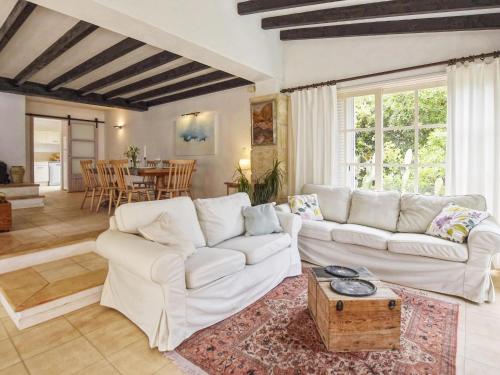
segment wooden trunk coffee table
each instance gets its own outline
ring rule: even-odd
[[[401,298],[389,288],[381,284],[373,274],[364,267],[360,268],[352,267],[360,273],[360,279],[369,280],[377,286],[377,291],[374,295],[366,297],[351,297],[338,294],[331,289],[330,282],[333,277],[326,281],[324,277],[316,277],[314,269],[321,274],[321,268],[312,268],[308,278],[308,306],[310,313],[314,320],[323,342],[328,350],[336,352],[357,351],[369,351],[393,349],[400,349]]]

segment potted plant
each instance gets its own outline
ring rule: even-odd
[[[276,198],[283,184],[284,174],[281,168],[281,161],[275,160],[274,159],[272,167],[268,170],[259,178],[255,182],[254,187],[250,182],[239,165],[234,174],[236,178],[235,182],[238,183],[238,191],[247,193],[252,201],[252,205],[257,205],[267,203]]]
[[[139,147],[134,145],[130,145],[127,150],[124,154],[132,163],[132,166],[133,168],[137,168],[137,163],[140,150]]]

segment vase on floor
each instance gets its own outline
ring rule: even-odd
[[[20,184],[23,183],[24,180],[25,170],[23,166],[12,166],[10,169],[10,173],[12,181],[12,183],[16,184]]]

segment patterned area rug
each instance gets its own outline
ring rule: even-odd
[[[459,305],[439,300],[399,287],[392,288],[403,299],[402,314],[401,349],[371,352],[334,353],[326,351],[307,308],[307,276],[303,275],[295,278],[289,278],[258,301],[237,314],[215,325],[196,333],[168,356],[190,373],[227,374],[354,374],[358,375],[369,374],[415,374],[440,375],[455,374],[455,364]]]

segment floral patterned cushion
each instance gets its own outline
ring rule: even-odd
[[[300,215],[303,219],[316,220],[323,220],[323,216],[319,206],[317,194],[311,194],[307,195],[301,195],[289,196],[288,200],[292,213]]]
[[[452,203],[442,209],[442,211],[436,216],[427,229],[426,234],[460,243],[465,243],[471,229],[489,216],[487,212],[475,210],[459,206]]]

